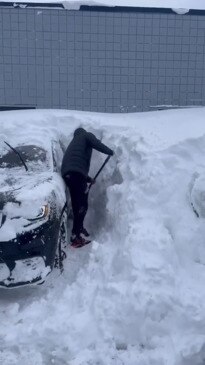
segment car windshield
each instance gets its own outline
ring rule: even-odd
[[[23,146],[19,146],[15,147],[15,149],[21,156],[25,163],[28,167],[28,170],[37,170],[35,169],[45,170],[45,169],[49,164],[46,151],[42,148],[34,145],[21,145]],[[19,156],[15,151],[11,150],[7,150],[6,152],[1,154],[0,157],[0,168],[11,168],[20,167],[24,168],[23,164]]]

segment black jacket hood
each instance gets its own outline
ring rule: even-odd
[[[85,134],[86,133],[85,129],[81,128],[77,128],[74,132],[74,137],[75,137],[81,134]]]
[[[113,155],[113,151],[105,145],[91,133],[82,128],[77,128],[74,132],[74,137],[68,146],[63,158],[61,169],[61,173],[64,178],[69,172],[78,172],[87,177],[89,171],[92,152],[92,148],[107,155]]]

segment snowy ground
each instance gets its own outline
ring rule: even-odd
[[[90,246],[76,250],[69,249],[63,276],[54,271],[43,286],[0,291],[0,364],[5,365],[197,365],[203,365],[205,360],[205,224],[205,108],[131,114],[104,114],[62,111],[40,111],[0,112],[1,142],[6,138],[13,146],[17,137],[31,136],[64,134],[69,142],[74,129],[80,125],[93,132],[115,151],[115,155],[106,166],[90,193],[90,208],[87,218],[87,228],[91,230],[94,240]],[[90,175],[95,172],[104,160],[105,156],[94,152]],[[200,217],[194,213],[191,203],[193,203]]]

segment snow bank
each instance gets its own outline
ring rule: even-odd
[[[93,244],[78,250],[68,249],[68,254],[63,275],[58,277],[53,273],[46,284],[35,289],[0,291],[0,350],[0,364],[41,365],[49,364],[90,365],[203,365],[205,353],[205,336],[204,332],[205,320],[204,286],[205,276],[205,228],[203,215],[198,218],[192,208],[191,202],[202,200],[204,184],[195,182],[203,179],[205,168],[205,128],[204,124],[205,108],[200,109],[163,111],[129,115],[119,114],[115,115],[64,111],[4,112],[0,114],[1,130],[3,134],[15,136],[16,130],[39,128],[57,133],[63,132],[68,143],[74,129],[80,125],[102,137],[102,141],[115,150],[115,155],[106,166],[90,193],[90,207],[86,222],[93,235]],[[93,156],[91,171],[92,176],[106,157],[96,152]]]

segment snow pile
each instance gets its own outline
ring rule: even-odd
[[[180,15],[183,15],[189,12],[189,9],[185,8],[172,8],[173,12],[174,12]]]
[[[205,354],[205,336],[204,332],[205,320],[204,286],[205,276],[205,238],[204,211],[205,132],[204,121],[205,109],[200,109],[145,113],[129,115],[115,115],[60,111],[46,111],[7,113],[0,113],[2,133],[15,135],[17,129],[27,125],[31,132],[34,125],[56,133],[64,133],[68,144],[75,128],[81,125],[101,137],[103,142],[115,150],[115,155],[106,166],[90,193],[90,207],[86,222],[87,227],[91,230],[94,239],[92,244],[79,250],[68,249],[63,276],[56,277],[56,273],[52,273],[45,284],[34,289],[28,288],[9,291],[0,290],[0,364],[41,365],[53,364],[62,365],[151,365],[203,365]],[[105,156],[96,152],[92,156],[91,177],[104,160]],[[193,211],[192,203],[199,214],[199,218]]]

